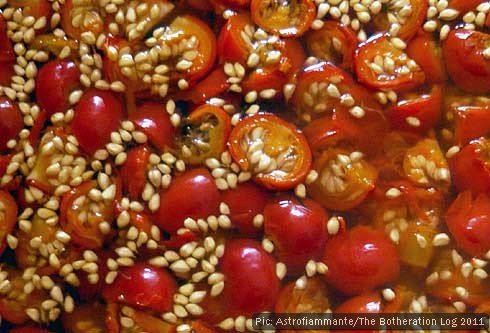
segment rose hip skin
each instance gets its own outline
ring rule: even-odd
[[[217,215],[219,211],[220,194],[209,171],[203,168],[199,168],[188,171],[173,179],[168,189],[163,189],[159,192],[160,196],[160,207],[154,214],[154,223],[164,230],[170,233],[175,233],[180,228],[184,227],[184,220],[189,217],[195,219],[202,218],[206,219],[209,215]]]
[[[173,143],[173,140],[176,130],[170,121],[170,118],[167,112],[164,104],[153,102],[146,102],[138,108],[136,112],[128,118],[136,125],[136,127],[147,135],[149,142],[160,151],[163,151],[167,148],[171,147]]]
[[[325,244],[327,238],[327,234],[325,226],[328,218],[324,210],[319,204],[312,200],[306,199],[302,204],[295,197],[281,196],[270,201],[266,206],[264,210],[264,222],[265,234],[274,244],[277,251],[277,255],[280,261],[286,264],[289,275],[295,276],[300,274],[305,268],[306,263],[311,259],[317,260],[321,257]]]
[[[397,250],[389,238],[385,235],[383,231],[375,230],[370,227],[359,225],[328,240],[325,249],[323,261],[327,265],[329,269],[325,277],[327,282],[343,293],[350,295],[355,295],[395,281],[399,277],[400,265]]]
[[[141,262],[133,266],[120,269],[118,276],[112,285],[106,285],[103,291],[103,295],[106,300],[115,302],[119,302],[140,308],[163,312],[171,311],[173,301],[172,298],[177,289],[177,285],[173,276],[163,268],[157,268]]]
[[[73,61],[59,60],[52,60],[41,67],[37,76],[36,83],[36,97],[38,105],[47,111],[48,118],[54,113],[65,112],[69,105],[69,95],[79,84],[80,73],[77,65]]]
[[[0,151],[1,151],[7,148],[7,142],[10,140],[15,139],[17,135],[23,127],[23,119],[20,111],[16,104],[12,101],[4,97],[0,97]]]
[[[227,242],[225,248],[225,252],[220,262],[220,268],[226,279],[223,294],[223,300],[227,314],[232,317],[240,315],[250,316],[254,313],[272,310],[278,296],[280,288],[280,283],[275,273],[276,262],[271,255],[265,252],[257,241],[245,239],[235,239]]]
[[[93,89],[85,91],[75,109],[75,115],[70,125],[73,133],[77,139],[83,151],[90,155],[99,149],[104,148],[105,144],[109,143],[111,132],[118,130],[120,121],[123,119],[124,113],[123,105],[117,96],[112,92]]]
[[[246,183],[240,184],[234,189],[230,189],[226,191],[222,192],[222,201],[227,204],[230,210],[230,218],[234,226],[238,229],[241,234],[251,237],[256,237],[262,233],[262,228],[254,226],[253,222],[255,217],[263,212],[265,206],[271,195],[271,193],[255,184],[248,182]]]

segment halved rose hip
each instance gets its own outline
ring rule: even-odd
[[[229,143],[230,152],[234,161],[245,171],[251,172],[258,183],[269,189],[278,190],[290,189],[297,185],[305,179],[310,169],[311,161],[311,152],[305,137],[295,126],[272,114],[257,114],[241,120],[231,133]]]

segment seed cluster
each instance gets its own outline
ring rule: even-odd
[[[358,163],[363,158],[363,154],[359,152],[354,152],[349,155],[341,154],[337,154],[335,158],[329,160],[328,165],[324,169],[320,171],[319,176],[320,181],[325,188],[326,188],[328,192],[333,194],[342,192],[346,190],[345,176],[348,169],[352,169],[356,163]]]
[[[449,170],[446,162],[444,167],[437,167],[435,163],[432,159],[427,160],[424,155],[418,155],[410,157],[410,163],[412,168],[410,171],[411,175],[418,178],[418,183],[425,184],[429,183],[429,179],[433,179],[437,182],[441,181],[444,182],[450,182],[450,175]]]
[[[230,153],[226,151],[221,154],[220,160],[214,158],[210,158],[205,161],[205,165],[210,169],[212,175],[215,179],[215,183],[219,190],[224,190],[236,188],[239,183],[245,182],[251,179],[252,174],[247,171],[241,171],[240,167],[236,163],[232,161]]]
[[[330,105],[331,101],[339,101],[341,105],[347,107],[352,115],[357,118],[362,118],[364,115],[364,111],[361,106],[357,106],[354,97],[341,85],[337,85],[341,82],[341,78],[337,76],[331,76],[328,82],[314,82],[309,85],[308,90],[303,93],[302,97],[302,101],[307,108],[317,114],[320,114],[332,111]],[[308,112],[301,115],[306,122],[311,121],[311,116]]]
[[[413,13],[413,4],[408,0],[321,0],[314,0],[317,7],[317,18],[312,24],[312,29],[320,29],[324,26],[323,19],[325,18],[337,20],[345,25],[349,26],[357,33],[359,41],[364,42],[367,37],[364,27],[372,21],[377,15],[385,15],[389,25],[386,30],[393,36],[396,36],[400,30],[407,22]]]
[[[152,153],[149,160],[150,162],[147,168],[147,181],[142,192],[141,197],[148,205],[148,207],[152,212],[157,211],[160,205],[160,201],[159,190],[168,188],[171,182],[173,169],[176,172],[184,172],[186,167],[184,162],[182,160],[178,159],[171,153],[167,152],[159,156],[159,155]]]
[[[393,58],[390,52],[386,52],[385,54],[381,55],[376,55],[370,65],[371,70],[375,73],[380,77],[389,77],[394,74],[399,75],[407,75],[416,70],[420,69],[416,62],[408,57],[405,53],[401,53],[397,58]],[[398,49],[403,50],[406,48],[406,44],[400,39],[395,37],[390,40],[390,43]]]
[[[275,152],[275,156],[271,156],[267,152],[266,142],[269,135],[267,129],[260,126],[256,126],[246,135],[242,139],[240,143],[241,147],[246,154],[249,165],[248,170],[255,174],[267,174],[279,178],[285,178],[292,170],[296,162],[297,153],[292,145],[279,151]]]
[[[218,324],[218,327],[224,330],[235,330],[238,332],[256,332],[256,331],[253,327],[253,325],[252,318],[247,318],[244,316],[239,316],[235,318],[227,318]]]

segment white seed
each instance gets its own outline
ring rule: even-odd
[[[463,313],[466,311],[466,307],[465,303],[464,303],[460,301],[457,301],[452,303],[453,306],[458,312]]]
[[[400,238],[400,234],[398,229],[394,228],[389,233],[389,237],[393,242],[397,244],[398,243]]]
[[[442,246],[448,245],[450,241],[450,240],[449,236],[445,233],[439,233],[435,235],[432,241],[432,245],[437,247]]]
[[[116,271],[112,271],[108,272],[105,278],[105,282],[108,284],[112,284],[116,278],[118,274],[118,272]]]
[[[419,234],[415,234],[416,238],[416,240],[418,244],[420,247],[421,248],[426,248],[427,246],[427,240],[424,236]]]
[[[413,127],[419,127],[421,124],[420,120],[418,118],[411,116],[407,117],[405,119],[407,123],[408,124]]]
[[[8,234],[7,237],[7,243],[10,248],[14,250],[17,248],[18,244],[18,239],[14,236],[10,234]]]
[[[189,302],[191,303],[195,303],[195,304],[199,303],[204,299],[206,295],[206,291],[202,290],[204,291],[196,291],[192,293],[189,297]]]
[[[190,271],[190,268],[187,263],[183,260],[177,260],[170,265],[170,269],[178,273],[186,273]]]
[[[224,330],[230,330],[234,328],[235,327],[235,323],[233,318],[228,318],[224,320],[217,325],[220,328]]]
[[[356,118],[363,118],[365,114],[365,113],[364,109],[358,106],[354,106],[353,108],[349,109],[349,113]]]
[[[402,39],[395,37],[390,39],[391,44],[397,48],[402,50],[406,48],[406,44]]]
[[[446,157],[448,158],[452,158],[453,157],[458,153],[459,153],[460,149],[461,148],[457,146],[454,146],[450,147],[446,153]]]
[[[220,273],[215,273],[217,272],[210,274],[208,277],[208,284],[213,285],[218,283],[224,281],[224,275]]]
[[[433,20],[429,20],[424,23],[423,28],[426,32],[434,32],[437,28],[437,22]]]
[[[260,91],[260,93],[259,94],[261,98],[267,99],[271,99],[275,97],[276,93],[277,93],[275,89],[267,89]]]
[[[176,332],[179,333],[190,333],[192,330],[190,326],[191,325],[185,324],[181,324],[176,327]]]
[[[306,275],[309,277],[311,277],[315,275],[316,274],[316,270],[317,266],[316,267],[316,262],[312,260],[309,260],[306,265],[305,267]]]
[[[430,285],[434,285],[439,279],[439,273],[437,272],[433,272],[426,278],[425,283],[430,286]]]
[[[451,253],[451,255],[452,261],[454,266],[457,267],[461,266],[463,263],[463,259],[459,253],[455,250],[453,249]]]
[[[82,96],[83,92],[82,90],[74,90],[69,96],[69,103],[72,105],[77,104]]]
[[[295,284],[295,288],[296,288],[301,290],[306,288],[307,280],[306,276],[302,275],[304,276],[302,276],[296,280]]]
[[[473,266],[468,262],[466,262],[461,265],[461,274],[466,278],[468,278],[473,270]]]
[[[300,198],[305,198],[306,196],[306,188],[304,184],[298,184],[295,188],[295,195]]]
[[[246,318],[243,316],[238,316],[235,320],[234,327],[235,325],[235,330],[239,332],[245,332],[246,326],[245,328]]]
[[[269,239],[265,238],[262,241],[262,246],[263,248],[266,252],[271,253],[274,251],[274,244]]]
[[[482,268],[478,268],[473,271],[473,276],[474,276],[479,279],[482,280],[486,279],[488,277],[488,273],[484,270]]]
[[[213,285],[211,289],[210,294],[213,297],[215,297],[219,295],[223,291],[224,287],[224,283],[223,281]]]
[[[449,21],[453,20],[459,16],[459,11],[451,8],[446,8],[439,13],[439,17],[440,19]]]
[[[38,310],[34,308],[28,308],[27,310],[26,308],[26,313],[29,318],[36,322],[39,322],[40,320],[40,315],[39,310]]]
[[[296,88],[296,85],[294,84],[285,84],[283,88],[283,94],[286,101],[288,101],[293,95]]]
[[[281,280],[286,276],[287,272],[287,268],[285,264],[281,262],[278,262],[276,265],[276,276]]]
[[[384,289],[382,291],[383,298],[387,301],[390,302],[394,300],[396,295],[395,296],[395,292],[392,289],[388,288]]]
[[[328,272],[328,267],[325,263],[321,262],[317,262],[316,265],[316,270],[318,274],[324,274]]]
[[[469,293],[467,289],[463,287],[457,286],[455,289],[456,294],[462,298],[464,299],[468,297]]]
[[[338,219],[336,216],[332,216],[327,222],[327,230],[330,235],[336,235],[338,232],[340,228],[340,224]]]
[[[446,24],[441,27],[439,37],[441,41],[445,40],[447,37],[451,29],[449,25]]]
[[[228,215],[230,214],[230,210],[228,205],[226,203],[222,202],[221,202],[219,207],[220,211],[220,213],[224,215]]]
[[[395,198],[400,196],[401,195],[401,191],[397,188],[390,188],[390,189],[386,191],[385,195],[389,198]]]
[[[487,47],[483,52],[483,56],[487,59],[490,59],[490,47]]]

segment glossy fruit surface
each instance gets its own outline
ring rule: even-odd
[[[328,240],[326,246],[323,260],[329,268],[326,278],[335,288],[347,294],[358,294],[394,281],[398,278],[400,265],[398,255],[394,246],[388,238],[381,232],[377,231],[365,226],[357,226],[345,233],[340,234]]]
[[[154,215],[155,223],[167,232],[175,233],[180,228],[184,226],[184,221],[187,217],[194,218],[202,217],[206,218],[211,215],[217,215],[220,197],[219,192],[211,176],[207,170],[201,168],[188,171],[173,180],[169,188],[160,192],[160,206]]]
[[[36,83],[39,87],[36,91],[36,97],[39,105],[47,111],[49,116],[58,112],[65,112],[69,105],[69,95],[79,84],[79,80],[80,72],[75,63],[68,61],[64,61],[54,60],[42,66],[37,77]]]
[[[110,143],[110,136],[112,131],[116,131],[124,115],[124,109],[122,104],[118,97],[113,93],[96,89],[92,89],[84,93],[75,109],[75,115],[71,124],[71,130],[76,137],[82,149],[89,154],[93,154],[96,150],[104,148],[105,144]]]

